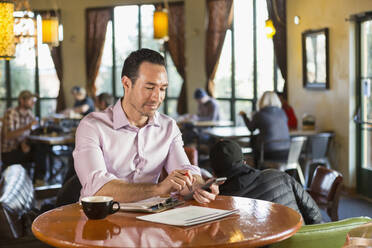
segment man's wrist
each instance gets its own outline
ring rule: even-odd
[[[163,185],[161,184],[163,183],[157,183],[159,184],[155,184],[153,188],[154,194],[155,196],[164,195],[167,193],[164,189]]]

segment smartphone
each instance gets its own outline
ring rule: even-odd
[[[210,186],[214,183],[218,185],[220,185],[224,183],[227,179],[226,177],[222,177],[218,178],[212,178],[208,180],[207,181],[205,184],[200,187],[201,188],[206,191],[210,192]],[[184,196],[184,200],[189,200],[193,198],[194,191],[192,191],[192,192]]]

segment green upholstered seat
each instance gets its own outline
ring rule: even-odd
[[[270,248],[333,248],[342,247],[346,240],[346,234],[353,228],[363,224],[371,221],[372,219],[368,217],[354,217],[334,222],[322,223],[324,224],[305,225],[293,236],[290,238],[275,244],[270,245]]]

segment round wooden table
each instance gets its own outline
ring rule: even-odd
[[[228,210],[239,209],[238,213],[215,221],[187,227],[180,227],[143,221],[134,218],[145,213],[133,213],[120,211],[101,220],[88,220],[78,203],[68,205],[51,210],[37,217],[32,224],[32,231],[37,238],[50,245],[57,247],[252,247],[261,246],[280,241],[290,237],[302,226],[302,216],[292,209],[285,206],[265,201],[239,197],[218,196],[216,200],[208,204],[199,204],[193,200],[181,206],[194,205]]]

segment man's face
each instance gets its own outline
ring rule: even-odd
[[[22,98],[20,99],[20,103],[21,107],[25,108],[26,109],[31,109],[33,108],[36,101],[36,98],[34,97],[31,97],[27,98]]]
[[[155,114],[156,110],[159,108],[165,97],[166,89],[168,85],[167,74],[164,66],[150,63],[148,62],[143,62],[140,66],[138,72],[138,77],[134,85],[130,79],[124,76],[122,79],[122,83],[125,89],[125,97],[127,97],[129,103],[134,110],[142,115],[142,116],[151,117]]]

